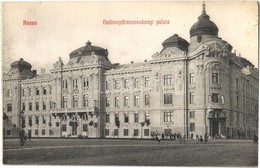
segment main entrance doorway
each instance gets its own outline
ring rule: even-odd
[[[72,122],[72,136],[75,135],[77,135],[77,122]]]
[[[211,132],[213,132],[211,134],[213,135],[211,136],[219,135],[219,121],[215,121],[217,120],[213,121],[212,122],[212,127],[210,128],[212,128]]]
[[[212,136],[213,137],[223,135],[221,136],[226,136],[226,116],[224,111],[222,110],[215,110],[217,109],[214,110],[209,112],[209,116],[208,116],[210,127],[210,131],[209,129],[210,136]]]

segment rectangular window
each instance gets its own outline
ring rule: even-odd
[[[45,135],[45,130],[43,128],[42,133],[42,135]]]
[[[195,132],[195,123],[190,123],[190,132]]]
[[[115,97],[115,107],[119,107],[119,97]]]
[[[115,122],[116,124],[119,120],[119,114],[115,114]]]
[[[87,95],[83,95],[83,107],[88,107],[88,99]]]
[[[149,129],[144,129],[144,136],[149,136]]]
[[[239,96],[236,96],[236,105],[238,108],[239,104]]]
[[[47,94],[47,90],[45,86],[43,89],[43,95],[46,95]]]
[[[67,128],[66,124],[62,124],[62,131],[65,132],[66,132],[66,128]],[[86,125],[88,124],[83,124]]]
[[[130,88],[129,79],[125,79],[124,82],[124,88],[129,89]]]
[[[7,130],[6,134],[9,135],[11,135],[11,130]]]
[[[236,117],[236,124],[239,124],[239,114],[237,112]]]
[[[173,83],[173,76],[171,75],[164,75],[164,85],[167,86],[174,84]]]
[[[134,96],[134,106],[139,106],[139,96]]]
[[[217,73],[212,73],[212,83],[219,83],[219,74]]]
[[[84,78],[83,81],[83,86],[84,88],[88,88],[89,87],[89,83],[88,78]]]
[[[25,91],[26,93],[25,89],[22,89],[22,96],[25,96]]]
[[[194,120],[195,116],[195,112],[194,111],[190,111],[190,118],[193,118]]]
[[[43,115],[42,120],[42,124],[46,124],[46,119]]]
[[[38,130],[35,130],[35,136],[38,136]]]
[[[109,90],[110,88],[110,82],[108,81],[106,81],[106,90]]]
[[[36,110],[39,110],[39,102],[36,102]]]
[[[118,129],[114,129],[114,136],[118,136]]]
[[[138,123],[138,113],[136,111],[134,114],[134,122],[137,123]]]
[[[190,104],[194,104],[195,99],[195,95],[194,92],[190,92]]]
[[[12,112],[12,103],[8,103],[7,106],[7,112]]]
[[[22,126],[25,126],[25,117],[22,117]]]
[[[86,132],[88,131],[88,124],[83,124],[83,131]],[[66,126],[65,123],[64,125]],[[66,130],[65,129],[65,131],[66,131]]]
[[[150,100],[149,95],[145,95],[145,106],[149,106],[150,104]]]
[[[22,106],[22,111],[23,111],[27,110],[25,109],[26,107],[25,108],[25,103],[23,101]]]
[[[11,89],[6,92],[8,92],[7,95],[9,97],[13,96],[12,95],[12,90]]]
[[[106,107],[110,107],[110,98],[108,97],[106,97]]]
[[[124,122],[127,123],[129,122],[129,116],[127,112],[124,114]]]
[[[77,108],[78,106],[78,102],[77,95],[74,95],[73,98],[73,108]]]
[[[110,121],[110,115],[108,114],[106,114],[106,123],[109,123]]]
[[[36,88],[36,95],[39,95],[40,93],[40,92],[39,88]]]
[[[29,116],[29,125],[31,128],[32,124],[32,118],[33,117]]]
[[[195,74],[194,73],[190,73],[190,84],[194,84],[195,82]]]
[[[73,84],[73,88],[78,88],[78,80],[77,79],[73,79],[73,83],[71,84]]]
[[[39,117],[37,116],[35,116],[35,122],[38,126],[39,122]]]
[[[49,94],[52,94],[52,86],[50,86],[49,89]]]
[[[63,88],[66,89],[68,88],[68,83],[66,79],[64,80],[63,81]]]
[[[139,130],[138,129],[134,129],[134,136],[138,136]]]
[[[105,136],[109,136],[109,129],[105,129]]]
[[[150,117],[149,112],[145,112],[145,121],[146,123],[150,122]]]
[[[129,107],[129,98],[130,97],[126,96],[124,98],[124,107]]]
[[[212,93],[212,102],[214,103],[218,103],[218,94],[216,93]]]
[[[53,132],[50,128],[49,131],[49,135],[53,135]]]
[[[53,102],[51,100],[49,103],[49,108],[52,109],[53,105],[52,106]]]
[[[43,110],[46,110],[46,102],[43,102]]]
[[[172,112],[164,112],[164,122],[172,122],[172,118],[173,114]]]
[[[31,88],[29,88],[29,96],[32,96],[33,92],[33,89]]]
[[[119,90],[120,88],[120,81],[119,80],[115,80],[114,86],[114,90],[115,89]]]
[[[173,103],[172,98],[172,94],[171,93],[168,93],[164,94],[164,104],[172,104]]]
[[[128,136],[128,129],[124,129],[124,136]]]
[[[29,102],[29,111],[33,110],[32,109],[32,102]]]
[[[134,88],[139,88],[140,87],[140,83],[138,78],[135,78],[134,81]]]
[[[145,86],[145,87],[149,87],[150,86],[149,77],[145,77],[144,81],[145,80],[144,82]]]

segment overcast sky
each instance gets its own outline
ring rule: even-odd
[[[166,39],[174,34],[178,34],[190,42],[189,31],[192,25],[197,21],[202,9],[202,2],[196,1],[194,2],[73,2],[44,2],[30,3],[26,2],[10,3],[5,3],[3,7],[3,22],[4,26],[3,37],[3,61],[4,72],[8,71],[12,62],[22,58],[26,61],[32,64],[32,69],[46,68],[46,72],[52,69],[52,65],[61,57],[66,64],[69,59],[69,53],[74,50],[85,45],[88,40],[92,42],[92,45],[99,46],[108,49],[109,53],[109,58],[112,63],[118,63],[123,64],[131,61],[140,62],[146,59],[150,60],[152,55],[162,49],[161,43]],[[258,68],[258,17],[257,2],[221,2],[206,2],[206,12],[210,18],[219,28],[219,37],[228,42],[233,46],[233,50],[249,60]],[[140,20],[140,19],[157,21],[158,20],[169,20],[169,24],[159,25],[154,24],[150,25],[104,25],[102,20],[111,20]],[[37,26],[27,26],[23,25],[23,20],[33,21],[37,21]]]

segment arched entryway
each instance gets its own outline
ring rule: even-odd
[[[209,129],[210,136],[212,136],[213,137],[223,135],[221,136],[226,136],[226,121],[225,112],[222,110],[214,110],[209,112],[209,116],[208,117],[210,126]]]

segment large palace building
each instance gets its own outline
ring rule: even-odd
[[[218,28],[206,13],[204,3],[202,11],[197,22],[193,24],[190,30],[190,43],[176,34],[163,41],[161,51],[153,55],[151,59],[143,62],[120,65],[111,63],[109,59],[107,50],[93,45],[88,41],[85,46],[78,48],[69,54],[70,60],[66,65],[60,57],[53,65],[53,69],[48,73],[37,74],[32,68],[31,64],[21,59],[12,63],[10,71],[3,76],[3,105],[5,117],[4,124],[4,137],[19,137],[19,131],[31,132],[32,137],[77,137],[120,138],[152,138],[156,133],[163,134],[167,137],[171,134],[180,133],[187,136],[194,135],[202,135],[206,134],[211,136],[220,135],[227,138],[236,138],[242,136],[249,138],[258,133],[258,71],[250,61],[232,52],[232,45],[218,37]]]

